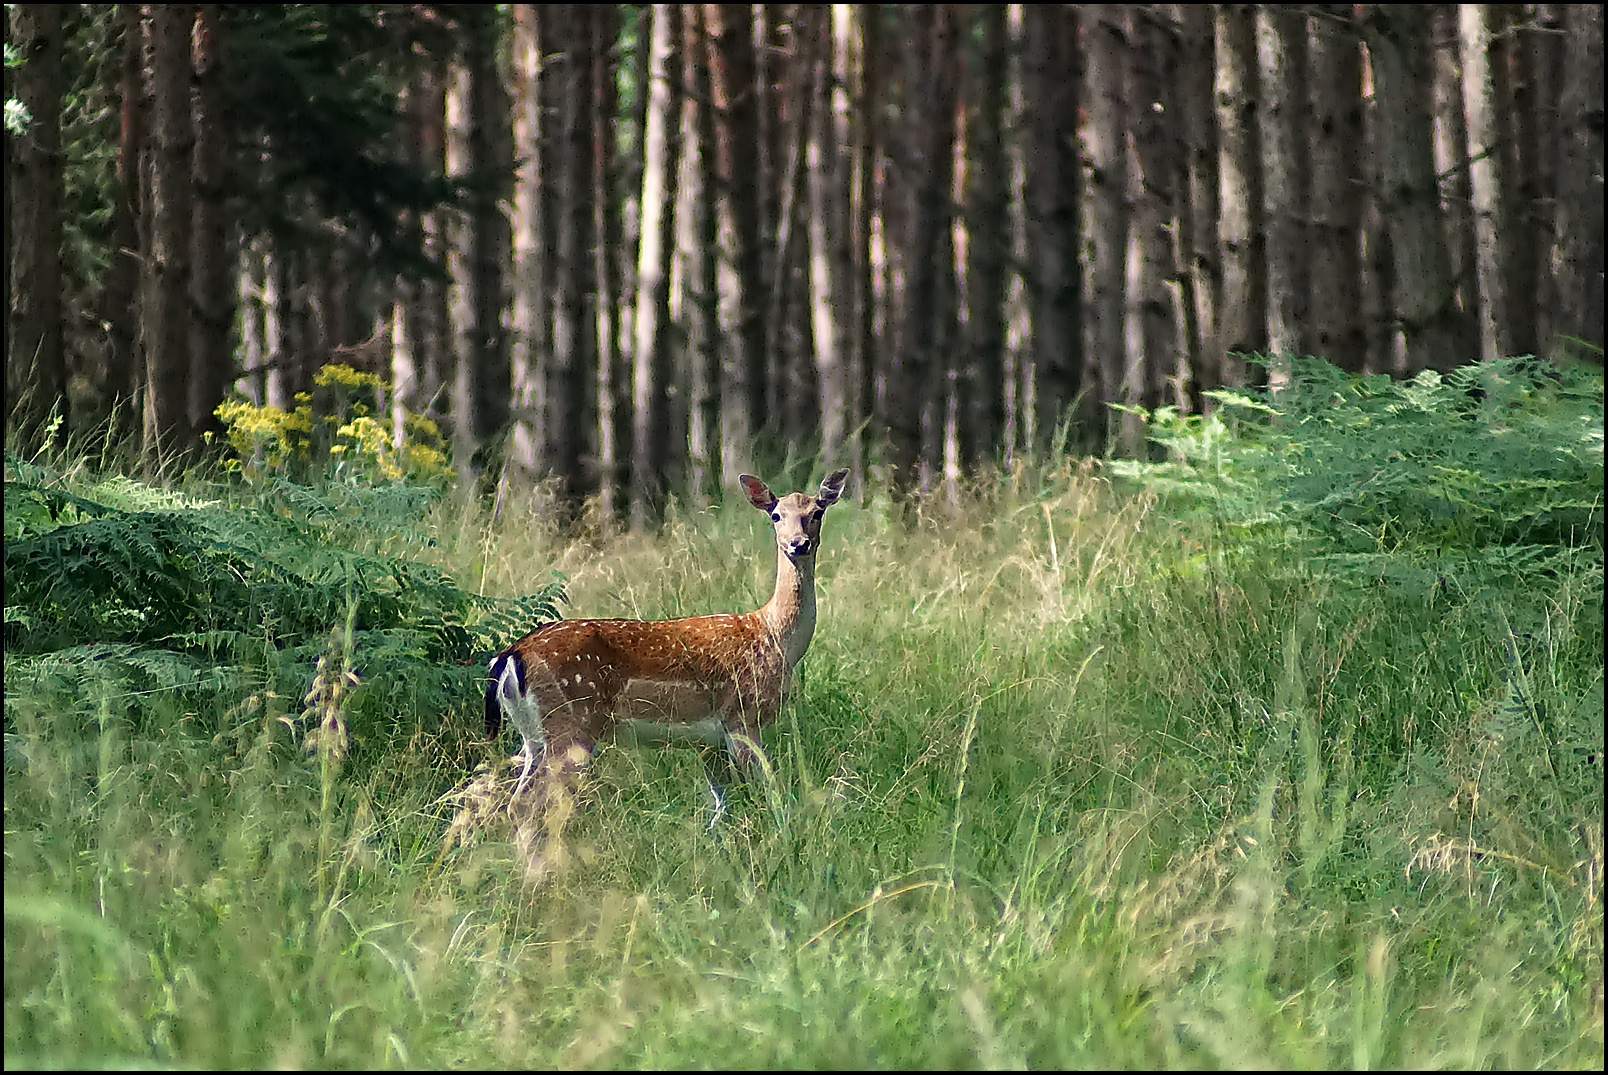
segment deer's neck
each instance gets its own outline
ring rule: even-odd
[[[799,557],[797,562],[779,550],[776,585],[771,600],[758,612],[768,631],[782,651],[789,672],[797,664],[809,646],[816,622],[816,606],[813,577],[813,555]]]

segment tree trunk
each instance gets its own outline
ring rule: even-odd
[[[714,118],[710,104],[707,59],[709,52],[701,4],[683,6],[683,70],[687,93],[681,113],[683,148],[681,229],[677,233],[690,309],[687,353],[688,491],[695,506],[703,507],[718,486],[719,470],[721,396],[716,254],[717,225],[710,201],[714,192]]]
[[[594,223],[591,128],[594,8],[576,4],[562,10],[562,38],[554,43],[566,54],[560,108],[559,175],[556,276],[554,280],[553,350],[547,412],[548,455],[563,498],[571,511],[596,490],[595,469],[587,466],[589,443],[597,428],[596,372],[597,368],[596,318],[589,316],[588,297],[595,294]]]
[[[1476,243],[1470,182],[1470,160],[1459,51],[1458,5],[1441,4],[1428,7],[1430,24],[1427,62],[1429,74],[1435,172],[1439,182],[1437,197],[1444,214],[1446,244],[1456,309],[1473,324],[1478,304],[1475,249]]]
[[[1603,362],[1604,324],[1603,10],[1599,5],[1570,5],[1564,10],[1566,33],[1559,121],[1556,236],[1560,302],[1559,334],[1585,344],[1568,343],[1569,351]]]
[[[508,304],[508,287],[504,276],[511,249],[510,224],[501,206],[512,198],[510,105],[499,75],[497,60],[502,18],[495,7],[466,7],[475,16],[467,43],[470,99],[469,131],[471,164],[487,183],[473,200],[470,223],[471,345],[467,353],[472,440],[483,457],[475,470],[483,471],[500,452],[500,442],[508,419],[511,385],[509,342],[504,317]]]
[[[1172,85],[1179,68],[1177,27],[1168,20],[1168,5],[1135,8],[1129,54],[1129,99],[1133,105],[1133,139],[1138,172],[1132,179],[1136,193],[1134,238],[1139,248],[1137,300],[1139,304],[1142,346],[1128,355],[1131,366],[1139,375],[1140,403],[1149,410],[1164,405],[1187,407],[1190,357],[1184,346],[1181,270],[1177,260],[1175,237],[1179,235],[1178,183],[1184,158],[1177,128],[1178,111]]]
[[[192,165],[193,201],[189,329],[189,422],[196,433],[222,434],[222,426],[215,413],[234,377],[235,358],[230,336],[235,314],[232,291],[234,261],[226,220],[228,118],[224,111],[224,71],[219,67],[225,50],[218,39],[220,16],[217,4],[199,6],[193,34],[194,91],[193,96],[194,151]]]
[[[855,360],[856,434],[856,494],[864,496],[864,479],[870,465],[872,447],[881,440],[881,432],[871,428],[878,411],[877,382],[881,361],[876,347],[877,308],[874,276],[877,270],[876,233],[878,194],[875,151],[879,136],[875,109],[880,106],[880,83],[876,77],[879,40],[877,21],[880,17],[880,4],[860,5],[843,36],[852,38],[845,47],[856,44],[854,69],[860,94],[854,122],[853,157],[851,165],[851,289]]]
[[[1191,409],[1199,411],[1206,402],[1200,393],[1222,386],[1222,360],[1218,321],[1221,304],[1222,270],[1218,236],[1220,186],[1217,129],[1213,105],[1214,53],[1212,9],[1204,4],[1179,4],[1183,41],[1178,100],[1185,155],[1185,190],[1182,194],[1185,299],[1190,333],[1187,345],[1194,360]]]
[[[628,362],[620,344],[621,278],[619,257],[622,240],[619,187],[620,153],[614,120],[618,110],[617,82],[613,68],[613,48],[619,37],[619,8],[602,4],[594,8],[593,85],[591,96],[591,144],[596,147],[591,172],[597,241],[594,248],[597,288],[595,312],[598,355],[598,473],[599,512],[605,526],[611,528],[624,515],[628,473],[624,450],[629,444],[631,390]]]
[[[159,463],[170,452],[188,454],[193,442],[188,413],[189,353],[187,335],[191,196],[190,33],[194,18],[193,5],[160,5],[152,8],[152,87],[154,154],[151,184],[151,253],[147,268],[144,336],[147,346],[145,453],[149,463]]]
[[[416,373],[413,392],[402,397],[411,410],[439,420],[450,405],[443,390],[452,367],[447,283],[437,278],[420,281],[406,319]],[[447,64],[437,57],[426,55],[417,62],[409,92],[411,144],[415,164],[430,178],[446,175],[446,108]],[[446,265],[448,209],[438,208],[422,214],[419,224],[425,256],[440,267]]]
[[[1267,270],[1263,215],[1263,173],[1257,107],[1261,93],[1257,63],[1254,12],[1243,5],[1218,5],[1213,46],[1216,58],[1215,101],[1220,137],[1219,171],[1221,216],[1218,230],[1222,249],[1223,281],[1221,315],[1222,383],[1231,387],[1245,384],[1246,372],[1242,355],[1267,350]]]
[[[796,18],[792,20],[793,62],[785,66],[777,64],[778,75],[786,72],[786,83],[776,100],[796,102],[791,111],[791,138],[781,139],[788,118],[778,113],[774,118],[778,144],[786,147],[781,170],[781,204],[777,216],[767,324],[770,328],[768,352],[772,357],[776,406],[770,409],[772,430],[780,432],[783,444],[807,450],[819,446],[820,400],[814,367],[814,351],[808,303],[794,299],[801,290],[808,299],[809,275],[807,223],[802,219],[806,203],[806,167],[810,135],[815,113],[814,58],[818,53],[817,9],[795,9]],[[770,30],[778,34],[781,23],[779,15]]]
[[[1348,372],[1361,372],[1365,361],[1361,292],[1361,219],[1363,179],[1358,148],[1364,145],[1361,53],[1358,40],[1349,26],[1350,6],[1329,4],[1310,20],[1309,58],[1312,92],[1312,110],[1309,146],[1311,166],[1311,343],[1317,353]]]
[[[1428,107],[1427,71],[1423,70],[1429,39],[1429,11],[1412,5],[1369,5],[1363,19],[1373,65],[1379,119],[1382,206],[1394,253],[1396,316],[1405,340],[1407,373],[1427,368],[1446,370],[1472,357],[1469,335],[1456,303],[1437,189]]]
[[[670,78],[680,29],[678,6],[660,4],[653,7],[646,109],[644,127],[640,230],[633,349],[633,426],[631,528],[640,532],[663,507],[665,488],[674,484],[669,472],[675,454],[670,431],[670,409],[674,403],[668,303],[669,289],[669,260],[674,234],[677,193],[680,96]]]
[[[1477,319],[1480,358],[1487,360],[1512,353],[1511,326],[1511,300],[1507,280],[1511,261],[1506,223],[1507,202],[1511,194],[1505,162],[1511,131],[1497,94],[1493,67],[1491,18],[1496,14],[1491,5],[1465,4],[1459,6],[1459,46],[1462,63],[1462,95],[1467,121],[1470,182],[1476,243]]]
[[[1530,259],[1529,273],[1532,283],[1516,305],[1533,313],[1530,339],[1515,342],[1524,352],[1537,353],[1550,346],[1559,310],[1558,281],[1551,258],[1557,185],[1555,171],[1558,154],[1558,111],[1564,36],[1561,20],[1562,5],[1538,3],[1520,38],[1524,64],[1528,77],[1521,81],[1518,100],[1520,115],[1516,125],[1520,135],[1518,152],[1523,206],[1522,224],[1517,229]]]
[[[900,310],[901,330],[886,392],[887,459],[890,485],[902,494],[922,486],[922,420],[935,352],[935,294],[937,283],[938,229],[943,226],[949,144],[944,135],[940,62],[947,33],[947,11],[938,5],[919,5],[906,10],[911,32],[905,58],[901,120],[903,129],[901,258],[905,280]]]
[[[507,460],[525,481],[533,481],[542,473],[543,401],[543,352],[547,310],[542,238],[550,222],[544,194],[552,179],[544,167],[543,142],[549,131],[542,108],[550,93],[544,93],[542,39],[551,7],[520,3],[513,9],[513,154],[520,163],[514,187],[512,230],[512,330],[509,342],[511,375],[510,428]]]
[[[21,4],[10,6],[7,41],[18,50],[24,63],[6,81],[33,118],[21,138],[7,132],[7,287],[6,392],[19,449],[28,454],[38,446],[37,439],[53,408],[66,408],[66,359],[64,350],[61,265],[64,189],[61,125],[63,87],[63,9],[57,5]],[[65,421],[56,430],[58,443],[67,430]]]
[[[1501,44],[1493,43],[1493,60],[1501,70],[1507,70],[1506,91],[1500,106],[1509,112],[1512,137],[1503,149],[1510,187],[1504,206],[1504,226],[1509,237],[1510,262],[1510,343],[1515,354],[1535,354],[1540,343],[1537,331],[1539,293],[1537,277],[1541,244],[1545,229],[1534,219],[1537,163],[1542,143],[1536,125],[1537,76],[1530,40],[1534,35],[1534,18],[1522,15],[1523,8]]]
[[[1308,353],[1309,296],[1307,215],[1308,209],[1307,128],[1304,86],[1309,84],[1306,56],[1304,18],[1296,9],[1260,5],[1256,17],[1257,54],[1262,98],[1259,114],[1264,176],[1264,211],[1267,247],[1269,384],[1281,388],[1289,376],[1288,358]]]
[[[114,436],[121,437],[138,428],[131,413],[140,382],[138,287],[140,276],[141,159],[145,149],[146,104],[143,75],[144,25],[138,4],[119,4],[122,33],[119,91],[120,122],[112,226],[112,249],[106,287],[102,297],[102,319],[108,327],[108,346],[100,383],[102,397],[112,412]]]
[[[1076,141],[1078,58],[1068,46],[1076,30],[1073,8],[1035,4],[1024,7],[1026,55],[1024,96],[1027,118],[1024,189],[1029,265],[1027,296],[1032,335],[1035,394],[1034,447],[1047,450],[1080,389],[1082,316],[1078,258],[1078,236],[1080,171]],[[1007,236],[1000,226],[995,249]],[[1083,418],[1090,419],[1087,405]]]
[[[1089,345],[1100,364],[1099,402],[1103,420],[1097,432],[1107,449],[1113,447],[1106,404],[1113,402],[1136,404],[1125,376],[1126,273],[1130,218],[1128,192],[1129,174],[1126,138],[1128,128],[1127,97],[1123,76],[1127,46],[1124,10],[1114,4],[1089,7],[1087,67],[1090,177],[1090,318]],[[1136,455],[1142,443],[1142,430],[1135,416],[1122,414],[1115,439],[1123,455]],[[1030,237],[1036,225],[1029,223]]]
[[[959,416],[962,461],[975,472],[992,460],[1002,447],[1004,419],[1005,282],[1010,251],[1008,166],[1001,130],[1004,115],[1006,80],[1006,6],[992,3],[975,8],[978,74],[970,82],[965,235],[967,244],[965,364],[960,377],[963,405]],[[1051,171],[1063,159],[1054,155],[1035,174]],[[1056,102],[1053,98],[1034,102],[1047,113]],[[1034,127],[1035,143],[1041,145],[1044,122]],[[1052,352],[1041,347],[1040,362],[1044,363]],[[1073,355],[1081,350],[1073,337]]]
[[[716,123],[714,155],[720,259],[718,265],[722,347],[721,408],[721,488],[735,487],[739,473],[751,467],[752,442],[764,423],[765,369],[764,283],[759,191],[759,138],[752,8],[743,4],[704,4],[708,65]]]

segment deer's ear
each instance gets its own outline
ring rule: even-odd
[[[754,476],[744,474],[739,476],[739,480],[752,505],[762,511],[769,513],[776,503],[777,499],[764,483]]]
[[[819,505],[824,508],[836,502],[839,498],[850,471],[846,468],[835,472],[823,480],[816,498]]]

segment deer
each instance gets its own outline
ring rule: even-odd
[[[790,691],[793,671],[808,649],[817,621],[814,573],[823,515],[839,498],[849,471],[843,468],[825,478],[814,496],[798,491],[779,498],[759,479],[743,473],[738,479],[751,505],[770,516],[777,549],[776,582],[771,598],[756,611],[650,621],[614,618],[558,620],[539,626],[490,658],[485,696],[486,738],[495,743],[506,715],[522,738],[522,769],[509,801],[517,801],[534,772],[543,802],[554,786],[572,791],[600,742],[613,737],[655,745],[687,738],[701,746],[714,803],[710,829],[724,816],[728,779],[749,775],[756,761],[760,729],[773,722]]]

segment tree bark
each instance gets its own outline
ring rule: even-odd
[[[1024,191],[1029,261],[1027,297],[1032,330],[1035,391],[1035,448],[1047,450],[1080,389],[1082,316],[1078,258],[1078,236],[1080,172],[1077,147],[1077,56],[1068,46],[1076,31],[1073,8],[1035,4],[1024,7],[1026,47],[1025,98],[1028,125]],[[1006,232],[1001,226],[996,244],[1004,241]],[[1085,405],[1084,422],[1092,417]]]
[[[1602,363],[1604,342],[1603,13],[1599,5],[1569,5],[1564,12],[1566,35],[1560,103],[1557,178],[1557,267],[1561,308],[1557,329],[1563,337],[1584,342],[1585,349],[1570,341],[1566,349]]]
[[[1429,6],[1428,54],[1425,58],[1430,86],[1429,95],[1433,134],[1434,167],[1438,182],[1437,196],[1443,213],[1447,253],[1456,310],[1473,325],[1478,305],[1475,231],[1470,180],[1470,158],[1459,49],[1458,5],[1440,4]]]
[[[1394,253],[1395,312],[1405,341],[1407,373],[1430,368],[1444,371],[1472,357],[1470,334],[1456,304],[1432,152],[1427,77],[1422,58],[1428,54],[1429,11],[1410,5],[1369,5],[1363,19],[1373,65],[1380,120],[1381,201]]]
[[[993,3],[975,8],[978,75],[972,79],[967,163],[966,214],[967,263],[965,302],[966,319],[965,364],[960,377],[963,406],[960,413],[961,455],[965,465],[976,471],[992,460],[1001,447],[1004,425],[1004,373],[1006,272],[1010,254],[1008,165],[1001,130],[1004,115],[1006,80],[1006,8]],[[1063,161],[1056,157],[1044,165],[1047,171]],[[1039,351],[1041,363],[1050,354],[1047,347]],[[1043,99],[1037,103],[1047,110],[1053,102]],[[1081,341],[1073,336],[1074,355]],[[1035,128],[1035,143],[1042,133]]]
[[[551,8],[532,4],[515,4],[512,36],[514,80],[513,121],[513,153],[519,163],[512,205],[512,330],[509,342],[511,375],[509,462],[526,481],[534,481],[543,471],[544,344],[547,315],[543,239],[552,218],[545,211],[552,178],[544,166],[543,142],[550,136],[542,107],[551,93],[544,93],[542,39]]]
[[[662,508],[666,486],[675,484],[669,472],[674,454],[670,431],[673,381],[669,325],[669,258],[673,243],[677,197],[680,96],[670,78],[680,29],[678,7],[662,4],[653,6],[643,147],[640,232],[633,348],[633,438],[630,518],[632,529],[641,531]]]
[[[721,488],[735,487],[740,472],[751,467],[752,442],[764,423],[765,371],[764,281],[759,192],[759,138],[752,8],[744,4],[705,4],[703,9],[708,47],[708,69],[716,118],[715,189],[719,238],[722,355],[721,400]]]
[[[949,142],[943,136],[941,65],[948,30],[946,9],[936,5],[920,5],[906,10],[911,29],[903,75],[903,128],[901,257],[905,280],[899,311],[901,330],[886,392],[887,459],[890,485],[900,494],[917,489],[923,484],[922,431],[923,410],[927,407],[932,364],[939,361],[935,348],[938,229],[944,225],[943,201],[947,188]]]
[[[1123,73],[1127,61],[1126,14],[1118,5],[1091,5],[1087,39],[1088,135],[1090,176],[1090,348],[1100,365],[1099,402],[1104,413],[1111,402],[1138,403],[1126,374],[1126,273],[1130,224],[1128,155],[1125,143],[1129,121]],[[1142,444],[1142,429],[1134,415],[1122,414],[1113,438],[1110,417],[1103,413],[1099,439],[1109,450],[1116,446],[1123,455],[1136,455]],[[1029,222],[1029,236],[1035,227]]]
[[[194,442],[188,416],[187,380],[190,372],[187,334],[191,197],[190,33],[194,18],[193,5],[157,5],[151,11],[154,160],[151,181],[151,252],[146,271],[145,338],[147,345],[145,452],[148,463],[159,463],[170,453],[188,454]]]
[[[556,276],[554,282],[553,349],[547,411],[548,454],[565,506],[572,511],[597,488],[595,468],[587,467],[590,440],[597,428],[596,372],[597,368],[596,318],[589,316],[587,297],[594,294],[596,261],[592,256],[595,219],[591,175],[593,7],[573,5],[562,11],[562,37],[555,44],[566,56],[560,105],[559,177]]]
[[[1135,224],[1133,235],[1139,249],[1137,299],[1142,346],[1129,352],[1130,367],[1136,373],[1141,405],[1152,410],[1165,404],[1187,409],[1190,362],[1184,342],[1181,276],[1174,237],[1179,235],[1179,182],[1184,157],[1177,124],[1178,108],[1172,85],[1180,66],[1177,25],[1170,20],[1170,5],[1150,6],[1133,10],[1128,72],[1129,99],[1133,106],[1133,139],[1138,170],[1132,181],[1135,194]]]
[[[120,119],[112,229],[112,248],[106,288],[102,297],[102,319],[108,327],[108,346],[100,384],[102,397],[111,410],[114,435],[121,438],[137,428],[132,413],[140,381],[138,286],[140,275],[141,160],[145,151],[147,106],[143,79],[144,25],[138,4],[118,4],[122,33],[119,96]]]
[[[1351,9],[1345,5],[1328,5],[1310,20],[1309,57],[1312,92],[1312,109],[1309,145],[1311,168],[1311,343],[1316,353],[1349,372],[1362,372],[1365,360],[1361,292],[1361,221],[1363,178],[1358,148],[1364,144],[1361,52],[1358,39],[1348,25]]]
[[[714,124],[707,64],[709,51],[701,4],[683,6],[683,69],[687,94],[681,116],[683,145],[682,210],[678,215],[685,225],[678,238],[690,307],[687,370],[688,491],[695,506],[703,507],[719,484],[721,395],[716,253],[717,249],[717,223],[710,202],[715,190],[714,161]]]
[[[6,329],[6,392],[19,445],[25,453],[36,449],[38,437],[53,408],[66,409],[66,358],[64,349],[61,262],[64,191],[61,121],[63,89],[63,9],[55,4],[20,4],[9,7],[8,40],[19,52],[24,62],[7,81],[33,118],[20,138],[7,133],[7,285],[9,310]],[[58,443],[67,430],[65,421],[56,430]]]
[[[235,312],[232,290],[234,260],[226,221],[228,184],[226,173],[229,123],[225,108],[223,58],[218,4],[199,6],[193,32],[193,125],[195,138],[192,165],[193,203],[189,327],[189,422],[197,434],[222,434],[222,425],[215,415],[233,378],[235,359],[231,338]]]
[[[1304,17],[1294,9],[1260,4],[1256,17],[1257,54],[1262,98],[1259,112],[1264,178],[1264,213],[1267,241],[1269,383],[1276,389],[1289,379],[1289,357],[1308,354],[1309,295],[1307,215],[1309,209],[1305,88],[1309,83],[1306,56]]]
[[[1255,16],[1248,6],[1218,5],[1215,28],[1215,101],[1220,137],[1219,171],[1221,216],[1219,226],[1223,272],[1221,316],[1222,365],[1220,372],[1223,385],[1244,385],[1247,373],[1241,355],[1267,350],[1267,271],[1263,219],[1263,178],[1259,127],[1256,116],[1260,91],[1255,44]]]
[[[1182,4],[1180,8],[1183,41],[1178,100],[1185,155],[1185,190],[1182,194],[1185,306],[1190,328],[1187,346],[1194,358],[1190,409],[1199,411],[1206,402],[1200,393],[1222,386],[1222,358],[1218,324],[1222,293],[1222,269],[1217,230],[1220,213],[1219,151],[1213,99],[1214,60],[1213,15],[1209,4]]]
[[[810,24],[814,51],[810,83],[814,104],[807,149],[809,282],[811,326],[821,415],[820,451],[823,469],[832,470],[843,460],[852,410],[849,354],[852,335],[847,226],[846,139],[848,124],[847,85],[833,80],[836,40],[831,11],[824,11]]]

